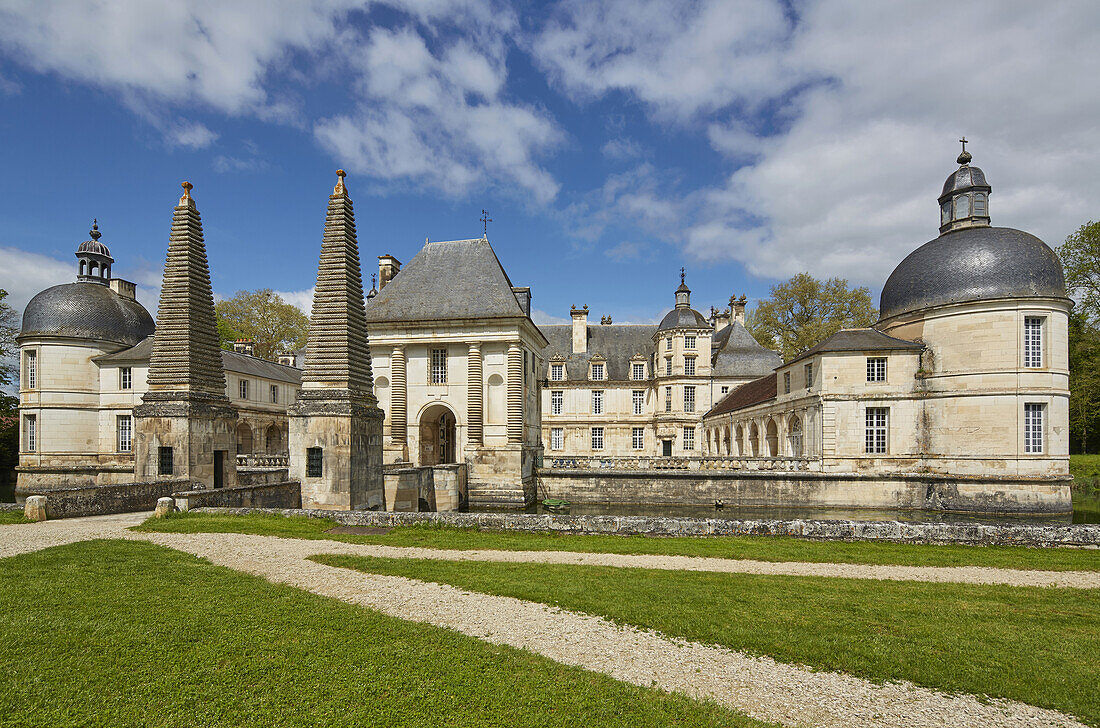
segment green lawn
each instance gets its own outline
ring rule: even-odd
[[[602,616],[623,623],[654,629],[669,635],[770,656],[784,662],[846,672],[874,680],[905,679],[934,688],[1010,698],[1075,714],[1094,725],[1100,725],[1100,661],[1100,593],[1094,590],[1025,588],[844,579],[738,575],[597,567],[370,558],[324,555],[313,559],[331,565],[448,584],[472,591],[504,595]]]
[[[5,726],[528,726],[760,726],[764,725],[712,704],[634,686],[518,650],[495,646],[446,630],[387,617],[376,612],[217,567],[188,555],[144,543],[98,540],[0,560],[0,722]]]
[[[24,516],[24,512],[21,510],[0,510],[0,525],[30,523]]]
[[[1041,549],[1021,547],[932,546],[871,542],[812,541],[785,537],[731,537],[653,538],[637,536],[576,535],[486,531],[425,526],[399,527],[384,535],[332,535],[324,532],[338,524],[329,520],[254,514],[241,516],[184,512],[165,519],[149,519],[136,530],[191,533],[198,532],[249,533],[308,539],[332,539],[346,542],[398,546],[417,546],[447,549],[547,550],[634,554],[660,554],[785,561],[889,564],[935,566],[977,565],[1007,568],[1063,570],[1100,570],[1100,550],[1064,549]]]

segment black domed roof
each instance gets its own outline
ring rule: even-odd
[[[681,328],[709,328],[709,324],[705,318],[697,311],[693,309],[677,307],[670,311],[662,320],[657,331]]]
[[[950,195],[956,191],[975,188],[990,188],[983,171],[979,168],[967,165],[963,165],[946,179],[940,198],[941,200],[946,196]]]
[[[51,287],[37,294],[27,305],[24,311],[20,337],[41,336],[56,336],[107,341],[133,346],[154,332],[155,324],[147,310],[137,301],[120,295],[107,286],[89,282],[78,282]]]
[[[96,240],[83,241],[78,247],[77,252],[78,255],[82,253],[92,253],[110,257],[110,252],[106,245],[101,243]]]
[[[1063,268],[1055,252],[1037,237],[1017,229],[985,226],[973,226],[950,231],[916,249],[897,266],[884,285],[880,300],[880,317],[886,319],[906,312],[952,303],[999,298],[1066,297]]]

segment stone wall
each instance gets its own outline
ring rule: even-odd
[[[47,497],[47,513],[49,518],[59,518],[145,511],[153,511],[158,499],[172,495],[174,491],[191,484],[185,479],[151,481],[121,485],[91,486],[67,488],[45,488],[23,491],[20,496],[42,495]]]
[[[425,524],[458,528],[587,534],[671,536],[787,536],[817,540],[859,540],[913,543],[1039,546],[1100,546],[1100,524],[1050,525],[998,525],[931,523],[909,523],[893,521],[737,520],[644,517],[634,516],[586,516],[489,513],[393,513],[389,512],[210,508],[202,512],[233,514],[259,513],[331,519],[343,525],[389,527]]]
[[[963,479],[919,474],[888,476],[802,472],[750,472],[699,470],[572,470],[561,468],[540,470],[538,497],[563,499],[579,503],[613,503],[659,505],[712,505],[718,500],[731,507],[832,507],[886,509],[926,509],[982,513],[1069,513],[1072,509],[1069,482],[1065,480],[1033,480],[1006,478]]]
[[[468,497],[466,467],[463,463],[431,466],[398,468],[388,465],[384,473],[387,510],[399,512],[447,512],[459,510],[467,505]]]
[[[171,494],[178,508],[183,511],[191,510],[202,507],[242,507],[265,508],[289,508],[296,509],[301,507],[301,490],[298,481],[285,481],[211,490],[207,489],[180,491]]]
[[[239,485],[246,486],[280,483],[289,480],[288,471],[288,467],[276,468],[278,467],[265,467],[243,468],[237,468],[237,481]]]

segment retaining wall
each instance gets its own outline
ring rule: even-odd
[[[154,510],[158,498],[170,496],[175,490],[191,485],[187,479],[174,479],[112,485],[59,488],[36,488],[25,491],[21,497],[36,495],[46,496],[48,518],[56,518],[112,514]]]
[[[301,490],[299,481],[285,481],[276,483],[263,483],[256,485],[243,485],[230,488],[191,490],[172,493],[178,508],[183,511],[191,510],[202,507],[241,507],[291,509],[299,509],[301,505]]]
[[[395,513],[389,512],[227,508],[201,508],[202,512],[237,514],[258,513],[330,519],[343,525],[388,527],[423,524],[461,528],[583,534],[641,535],[660,537],[677,536],[787,536],[818,540],[858,540],[915,543],[1044,546],[1081,546],[1100,547],[1100,524],[1050,525],[997,525],[930,523],[909,523],[893,521],[741,520],[642,517],[636,516],[583,516],[510,513]]]

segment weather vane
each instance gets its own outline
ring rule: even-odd
[[[487,238],[487,227],[488,223],[493,222],[492,218],[488,218],[488,212],[484,209],[482,209],[482,217],[479,221],[483,222],[483,233]]]

